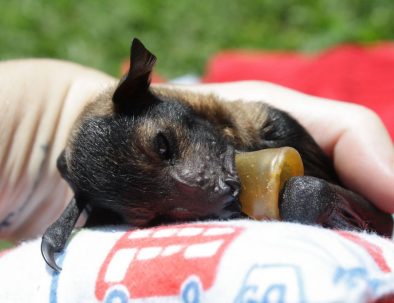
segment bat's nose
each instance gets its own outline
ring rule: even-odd
[[[238,179],[239,178],[227,178],[225,181],[226,187],[227,185],[230,189],[230,194],[235,198],[239,196],[240,190],[240,183]]]
[[[215,192],[221,196],[227,196],[233,200],[237,200],[240,192],[240,183],[237,177],[230,176],[223,180],[220,178],[218,184],[215,188]]]

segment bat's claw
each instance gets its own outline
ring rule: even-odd
[[[68,240],[77,220],[79,216],[87,204],[81,202],[77,203],[76,199],[74,197],[68,205],[61,215],[45,232],[42,238],[41,249],[42,255],[46,262],[50,267],[56,271],[61,271],[61,268],[56,264],[55,257],[55,253],[61,252],[64,248]]]
[[[41,252],[44,259],[47,264],[54,270],[58,272],[62,271],[61,270],[61,268],[56,264],[55,257],[55,253],[57,252],[55,248],[47,239],[43,238],[41,244]]]

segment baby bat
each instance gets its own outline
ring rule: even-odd
[[[65,148],[58,159],[58,170],[71,187],[75,195],[59,219],[52,224],[43,235],[41,248],[43,256],[49,266],[56,270],[60,270],[55,261],[54,255],[63,249],[78,218],[83,210],[90,210],[86,226],[110,224],[128,224],[135,227],[145,227],[174,222],[213,219],[228,219],[245,217],[241,210],[239,200],[240,184],[235,167],[234,158],[236,153],[290,145],[300,152],[305,168],[305,176],[290,179],[280,194],[280,211],[282,220],[321,225],[325,227],[374,231],[387,236],[391,234],[393,225],[391,216],[382,212],[361,196],[342,187],[330,160],[303,127],[288,114],[263,103],[224,102],[215,96],[196,94],[169,88],[150,88],[150,76],[156,59],[138,39],[133,39],[131,50],[129,72],[122,78],[117,86],[105,91],[93,102],[88,104],[77,120]]]

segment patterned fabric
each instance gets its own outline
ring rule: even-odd
[[[213,221],[136,230],[114,229],[89,230],[85,229],[77,232],[63,254],[58,255],[57,263],[63,268],[59,275],[47,267],[40,254],[40,239],[22,245],[0,255],[0,302],[188,302],[236,302],[394,302],[394,242],[371,234],[329,230],[291,223],[246,221],[218,222]]]

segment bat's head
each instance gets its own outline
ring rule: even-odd
[[[221,134],[217,128],[199,115],[191,107],[177,99],[161,96],[150,89],[150,77],[156,58],[136,38],[132,43],[129,73],[124,76],[113,93],[103,95],[90,105],[81,116],[73,132],[68,145],[59,158],[58,165],[63,176],[73,188],[76,198],[91,206],[110,210],[120,215],[125,222],[137,226],[148,226],[163,222],[179,221],[212,218],[228,218],[240,211],[237,199],[239,191],[239,184],[234,162],[234,148]]]

